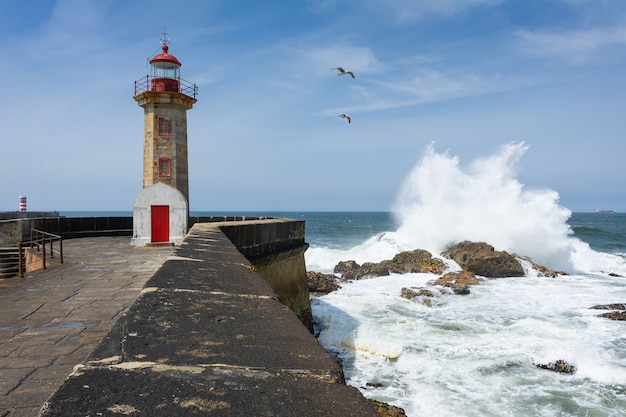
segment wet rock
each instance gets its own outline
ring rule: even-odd
[[[385,260],[378,263],[367,262],[362,265],[358,272],[358,278],[364,278],[373,277],[386,276],[390,275],[390,271],[391,267],[390,262],[391,261]]]
[[[359,270],[360,270],[361,266],[353,260],[347,261],[342,261],[337,264],[334,269],[335,273],[341,274],[342,278],[347,279],[357,279]]]
[[[556,372],[562,373],[571,374],[575,373],[576,369],[574,365],[570,364],[563,360],[558,360],[554,363],[542,364],[535,364],[539,368],[549,370]]]
[[[626,305],[624,304],[616,303],[614,304],[598,305],[591,307],[591,309],[608,310],[626,310]]]
[[[387,276],[392,273],[396,274],[415,273],[431,273],[440,274],[448,268],[443,261],[432,257],[431,253],[421,248],[416,250],[402,252],[396,255],[390,260],[384,260],[377,263],[367,262],[362,265],[357,264],[355,261],[343,261],[335,266],[334,272],[341,274],[342,278],[347,279],[357,279],[382,276]]]
[[[405,413],[404,409],[379,401],[375,400],[370,400],[370,401],[374,407],[382,417],[406,417],[406,413]]]
[[[598,317],[608,318],[609,319],[619,321],[626,321],[626,311],[612,311],[614,312],[609,312],[601,314],[598,315]]]
[[[446,274],[429,284],[434,285],[438,285],[449,288],[456,294],[470,294],[469,286],[480,284],[483,280],[477,277],[472,273],[468,271],[462,271],[460,272],[451,272]]]
[[[598,305],[591,307],[591,309],[604,310],[614,310],[609,312],[600,314],[597,316],[600,317],[607,318],[612,320],[621,321],[626,321],[626,304],[614,303],[615,304]]]
[[[340,280],[338,277],[332,274],[326,274],[318,272],[312,271],[307,271],[307,281],[309,292],[314,295],[322,295],[327,294],[341,288],[340,283],[339,285]]]
[[[554,278],[560,276],[569,275],[565,272],[561,271],[556,271],[543,266],[536,263],[531,259],[525,256],[521,256],[516,254],[514,255],[520,263],[527,262],[530,266],[530,267],[538,272],[538,276]]]
[[[407,299],[411,300],[416,298],[419,297],[434,297],[435,295],[433,292],[427,289],[421,288],[417,289],[413,289],[404,287],[401,290],[401,297]]]
[[[413,251],[402,252],[394,256],[391,261],[391,268],[390,272],[399,274],[410,273],[428,273],[439,274],[446,270],[447,268],[446,264],[439,259],[433,258],[431,253],[422,249],[418,249]]]
[[[400,297],[410,300],[419,302],[429,307],[433,307],[433,299],[442,293],[436,293],[428,289],[422,288],[414,288],[416,289],[402,287]]]
[[[443,252],[442,256],[453,260],[465,270],[481,276],[492,278],[501,277],[520,277],[525,276],[525,272],[519,261],[512,255],[505,251],[495,251],[493,246],[483,242],[476,242],[464,241],[454,246],[447,251]]]

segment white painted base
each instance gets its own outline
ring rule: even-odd
[[[169,205],[169,242],[173,244],[180,244],[184,238],[187,232],[188,212],[188,204],[183,194],[178,190],[172,187],[162,183],[156,183],[141,191],[136,197],[133,206],[133,237],[130,244],[137,246],[144,246],[152,241],[151,237],[151,206],[156,205]]]

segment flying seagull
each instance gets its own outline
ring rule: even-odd
[[[345,114],[341,114],[337,117],[347,119],[347,120],[350,125],[351,121],[351,117]]]
[[[346,75],[346,74],[350,75],[353,79],[355,78],[354,74],[350,71],[346,71],[344,68],[340,67],[335,67],[337,68],[332,68],[339,71],[339,74],[337,75]]]

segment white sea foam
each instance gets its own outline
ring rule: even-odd
[[[437,256],[451,245],[466,240],[489,243],[497,249],[529,257],[534,261],[549,268],[574,273],[626,273],[623,257],[595,252],[587,244],[572,236],[572,231],[567,222],[571,214],[570,210],[559,205],[558,192],[547,189],[529,189],[515,178],[518,162],[528,148],[524,143],[504,145],[498,154],[473,161],[464,169],[461,165],[459,158],[435,151],[432,145],[427,148],[424,155],[401,186],[394,211],[400,222],[399,228],[372,237],[358,246],[347,250],[312,248],[307,254],[307,262],[317,270],[329,271],[341,260],[378,262],[406,250],[425,249]]]
[[[408,416],[621,416],[626,408],[626,346],[622,323],[596,317],[601,311],[590,309],[594,305],[626,301],[626,284],[622,278],[610,276],[607,272],[626,273],[623,257],[592,251],[587,244],[573,237],[567,222],[571,212],[558,204],[558,194],[550,190],[529,190],[515,179],[515,166],[527,148],[523,143],[503,146],[499,154],[476,161],[463,170],[458,158],[436,153],[431,145],[402,187],[395,207],[402,225],[398,229],[376,236],[349,250],[311,248],[307,253],[307,268],[331,270],[339,260],[374,261],[389,259],[399,251],[424,248],[438,255],[448,244],[464,240],[485,241],[502,250],[524,255],[550,268],[565,270],[573,274],[554,278],[532,276],[516,279],[492,279],[471,288],[469,296],[440,296],[431,307],[399,297],[402,287],[422,287],[435,276],[428,274],[393,275],[343,284],[342,289],[312,301],[314,318],[320,326],[319,343],[342,356],[348,383],[360,388],[367,397],[389,402],[405,409]],[[571,375],[558,374],[536,367],[561,359],[573,364],[577,371]]]

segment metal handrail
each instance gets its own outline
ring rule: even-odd
[[[197,85],[183,79],[179,77],[180,78],[171,78],[178,82],[178,92],[192,98],[197,99],[198,89]],[[148,75],[134,82],[135,87],[135,91],[134,95],[137,95],[147,91],[154,91],[152,85],[152,80],[164,77],[152,77]]]
[[[30,249],[36,248],[36,250],[42,252],[42,259],[43,269],[46,269],[46,240],[49,244],[50,259],[54,258],[54,242],[57,241],[59,242],[59,263],[62,264],[63,262],[63,247],[62,243],[63,241],[62,236],[42,231],[37,229],[31,228]]]

